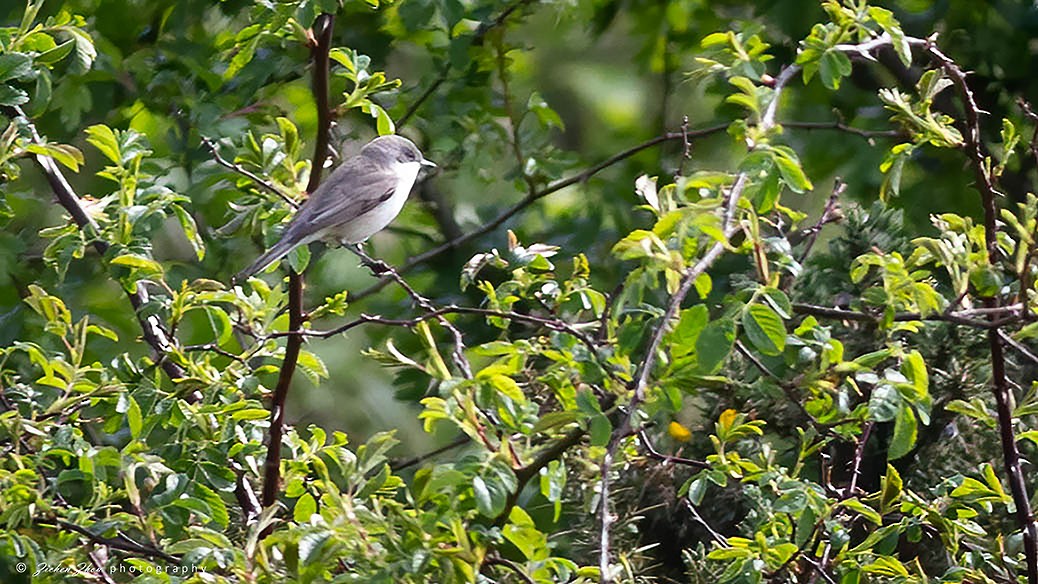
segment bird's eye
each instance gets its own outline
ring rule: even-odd
[[[417,160],[417,157],[414,151],[404,151],[398,159],[398,161],[402,163],[413,162]]]

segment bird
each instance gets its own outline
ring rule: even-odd
[[[397,135],[385,135],[374,139],[361,148],[358,154],[344,161],[314,192],[299,209],[284,231],[278,242],[233,278],[233,282],[240,282],[265,269],[297,247],[317,240],[349,245],[361,243],[390,224],[400,212],[422,167],[436,167],[435,163],[427,160],[412,141]]]

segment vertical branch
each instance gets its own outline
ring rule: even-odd
[[[1007,379],[1004,354],[999,327],[993,326],[987,330],[992,369],[992,382],[1005,470],[1016,509],[1017,522],[1022,530],[1028,582],[1038,584],[1038,530],[1032,510],[1013,428],[1012,395]],[[966,81],[966,75],[957,64],[927,40],[922,42],[926,51],[953,81],[962,99],[966,118],[965,151],[973,168],[984,211],[985,239],[989,263],[995,262],[1002,255],[997,242],[998,197],[1002,194],[996,189],[981,142],[980,121],[980,109]],[[982,299],[984,307],[993,311],[999,308],[999,299],[993,296]],[[989,314],[989,320],[996,320],[995,314]]]
[[[318,126],[314,157],[307,189],[308,193],[313,193],[319,184],[328,152],[331,116],[328,93],[329,54],[334,16],[323,12],[315,21],[313,27],[315,43],[312,48],[313,80],[312,85],[318,112]],[[275,503],[280,489],[280,464],[286,399],[304,339],[301,335],[291,335],[287,339],[283,362],[272,399],[267,457],[264,466],[264,480],[262,498],[262,506],[267,507]],[[289,330],[301,330],[306,317],[303,311],[303,276],[290,269],[288,286],[289,306]]]

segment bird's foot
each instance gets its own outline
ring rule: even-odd
[[[362,264],[371,271],[374,276],[381,276],[386,274],[392,272],[392,268],[382,260],[373,258],[364,252],[361,244],[349,244],[349,246],[360,259]]]

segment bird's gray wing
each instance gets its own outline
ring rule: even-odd
[[[345,223],[370,211],[393,195],[398,180],[395,175],[361,157],[355,157],[346,161],[335,170],[308,199],[292,221],[283,238],[301,241],[310,235],[333,226]]]

